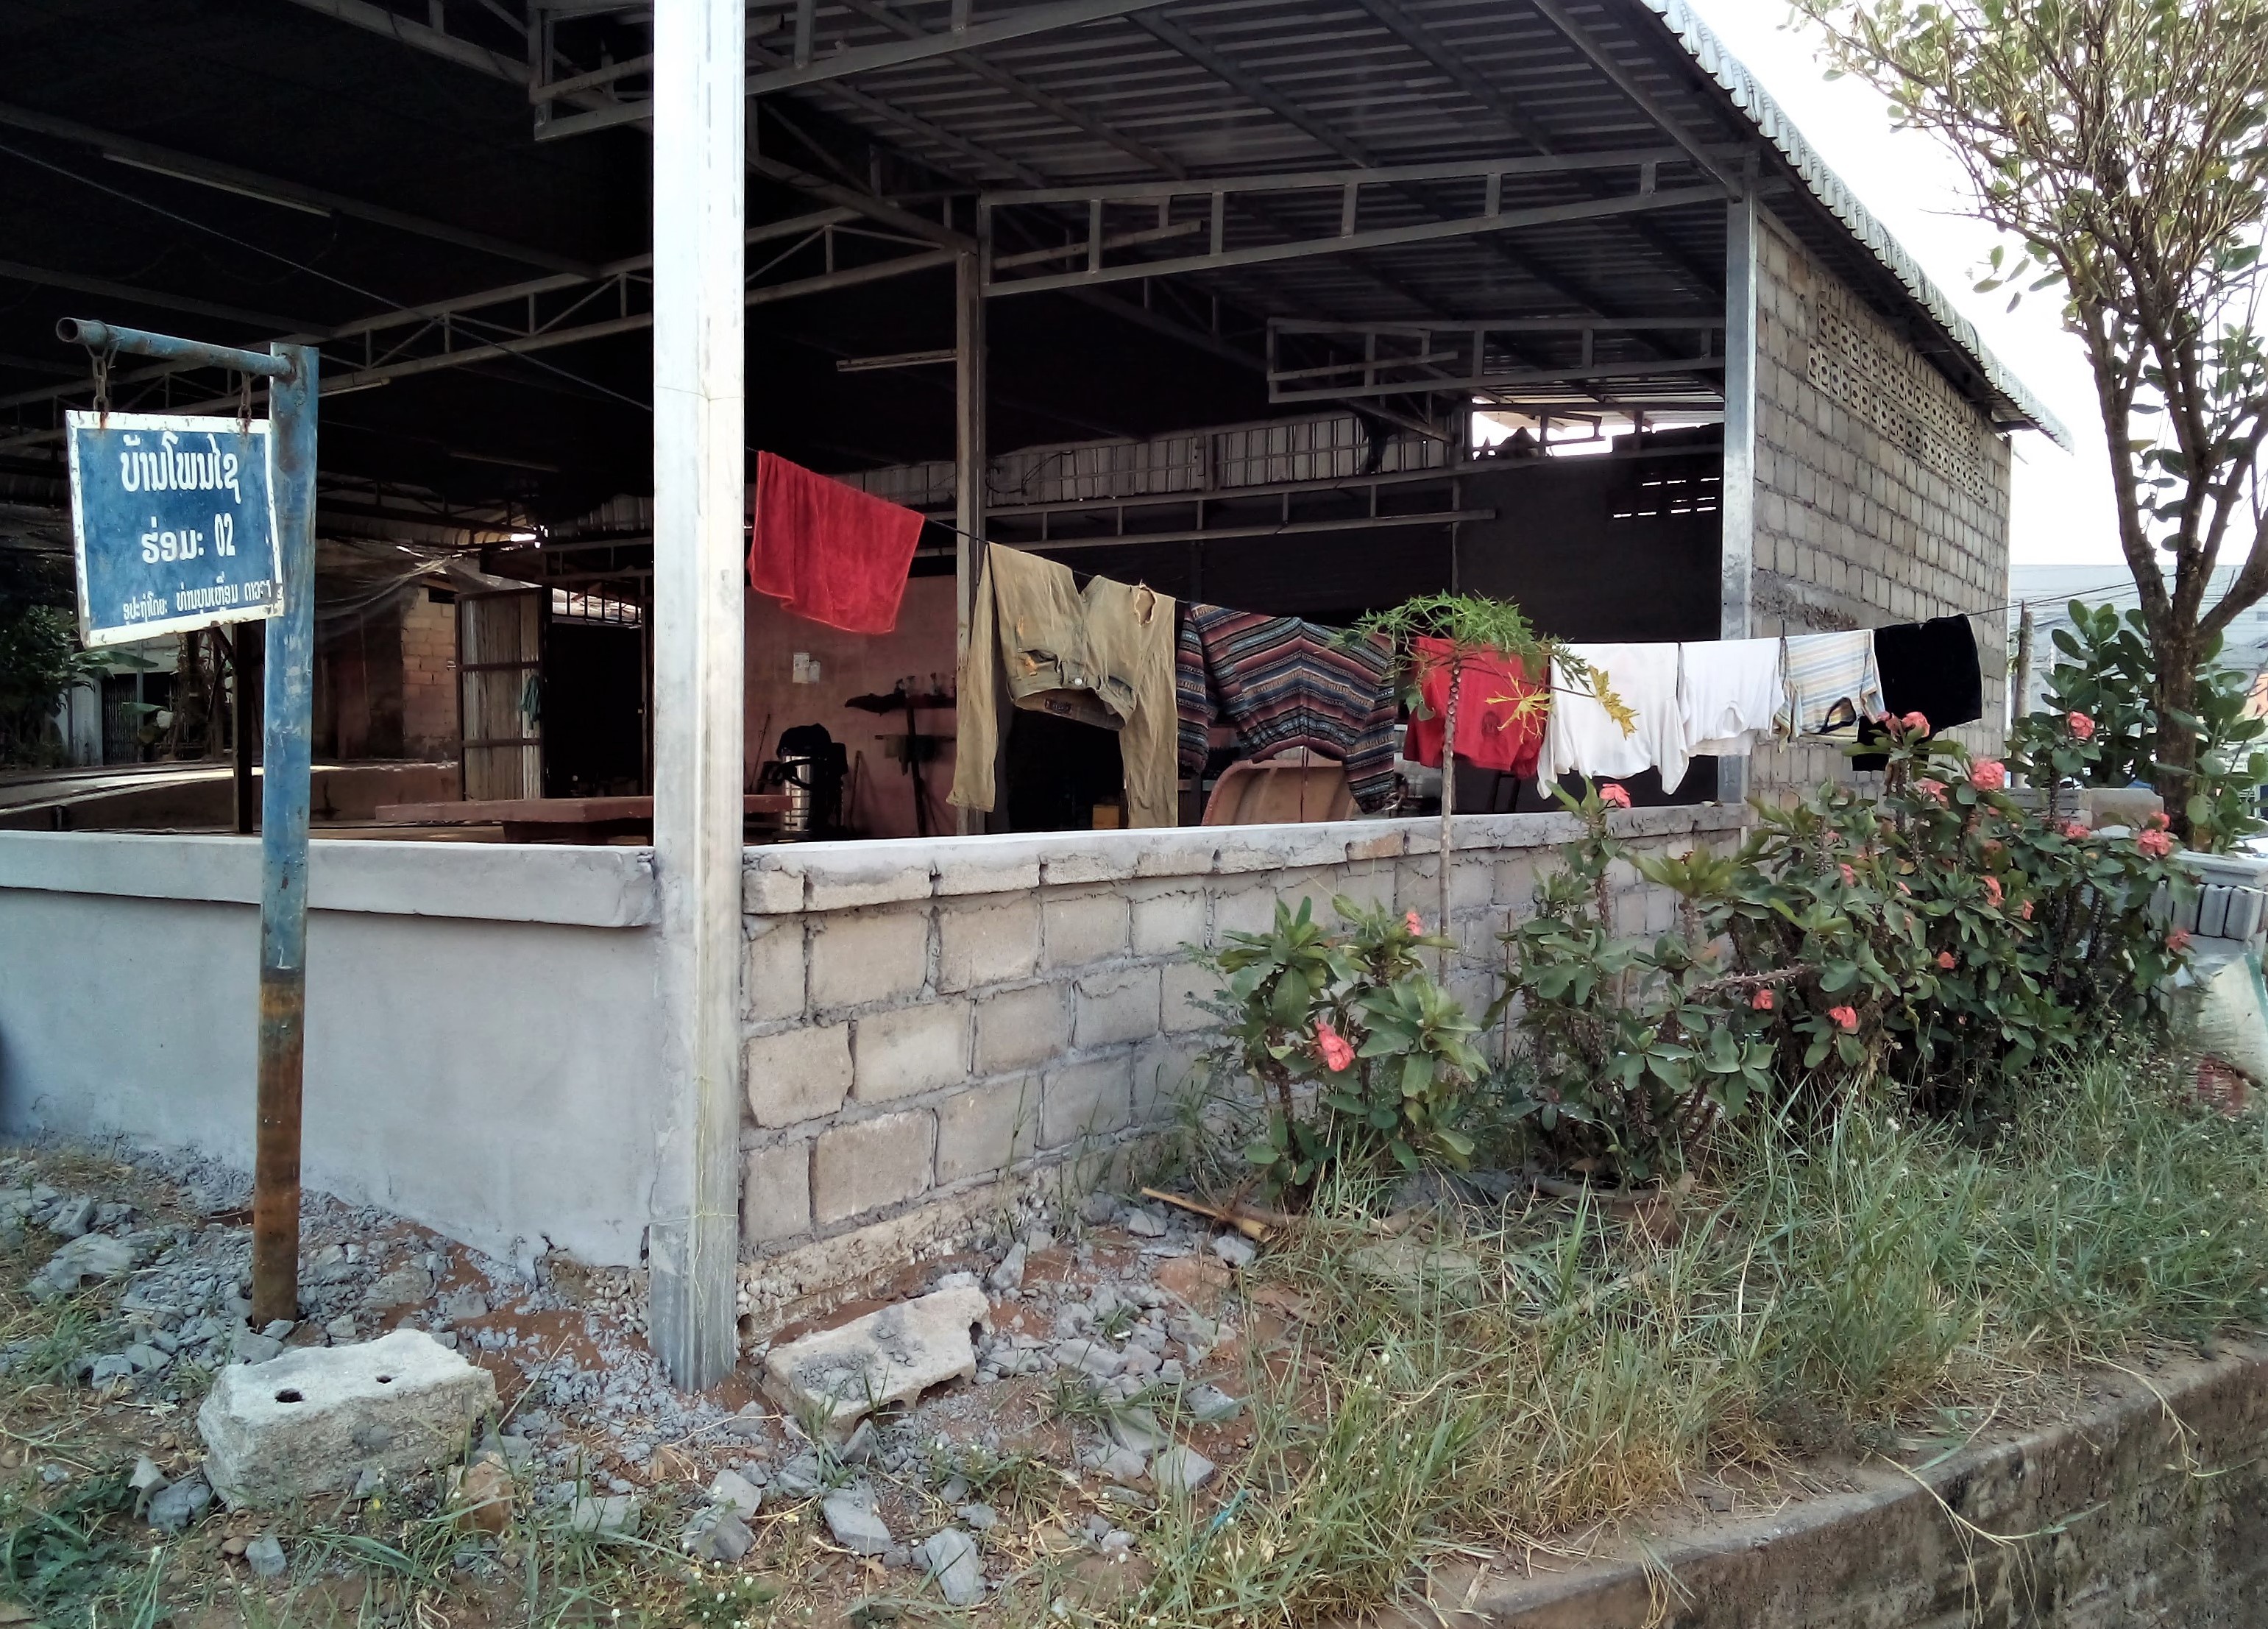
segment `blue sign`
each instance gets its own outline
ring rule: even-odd
[[[68,438],[82,641],[90,647],[130,642],[172,631],[277,615],[283,608],[281,562],[271,500],[269,422],[257,420],[73,410],[68,414]]]

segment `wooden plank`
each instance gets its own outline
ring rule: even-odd
[[[468,800],[395,804],[378,807],[374,815],[379,821],[405,824],[586,824],[603,822],[652,820],[654,802],[651,795],[576,798]],[[790,796],[784,792],[743,795],[743,815],[784,815],[790,807]]]

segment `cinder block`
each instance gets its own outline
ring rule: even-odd
[[[1131,901],[1131,938],[1133,953],[1138,955],[1172,955],[1186,947],[1204,944],[1206,922],[1206,901],[1201,888],[1194,885],[1135,898]]]
[[[746,1094],[756,1124],[778,1128],[838,1112],[853,1083],[849,1025],[836,1024],[793,1028],[750,1039],[744,1048]]]
[[[917,1197],[931,1187],[935,1136],[935,1116],[924,1109],[888,1114],[828,1130],[818,1139],[814,1149],[812,1184],[814,1216],[822,1227]]]
[[[1060,1147],[1082,1137],[1106,1135],[1125,1127],[1130,1117],[1131,1053],[1123,1054],[1061,1065],[1047,1072],[1043,1090],[1041,1144],[1045,1147]]]
[[[1130,941],[1129,902],[1121,895],[1114,892],[1068,896],[1049,894],[1042,901],[1043,965],[1050,969],[1081,966],[1128,955]]]
[[[963,991],[983,985],[1029,978],[1037,965],[1040,935],[1040,911],[1037,899],[1029,896],[995,902],[954,901],[940,904],[938,914],[939,945],[939,988],[948,991]]]
[[[807,1231],[811,1225],[810,1143],[796,1142],[750,1149],[745,1154],[740,1208],[743,1243],[758,1243],[796,1236]]]
[[[1213,1027],[1219,1021],[1194,1004],[1197,1000],[1213,998],[1220,990],[1220,978],[1213,969],[1199,962],[1189,962],[1167,966],[1162,970],[1160,1029],[1166,1034],[1177,1034]]]
[[[744,862],[742,910],[749,915],[788,914],[802,910],[805,902],[805,878],[799,867],[787,862],[777,850],[750,850]]]
[[[810,999],[821,1010],[903,999],[920,991],[927,979],[930,925],[926,910],[825,916],[814,920],[810,948]]]
[[[1226,943],[1230,932],[1265,933],[1273,926],[1275,909],[1279,896],[1276,883],[1269,881],[1217,891],[1212,899],[1212,942],[1216,947]],[[1284,901],[1296,913],[1299,896],[1286,892]],[[1315,903],[1319,911],[1328,912],[1328,899],[1318,899]]]
[[[1060,984],[1043,984],[989,994],[976,1005],[975,1072],[979,1078],[1024,1068],[1047,1062],[1070,1048],[1071,1024],[1069,986]]]
[[[928,899],[932,888],[932,857],[928,845],[916,843],[831,846],[805,857],[810,906],[815,910],[834,910]]]
[[[1042,1099],[1041,1082],[1038,1075],[1023,1075],[979,1087],[947,1100],[938,1108],[937,1180],[941,1185],[1003,1169],[1030,1155],[1037,1142]]]
[[[1182,1095],[1203,1083],[1209,1071],[1210,1042],[1204,1037],[1189,1034],[1160,1037],[1137,1050],[1132,1065],[1132,1114],[1135,1124],[1146,1124],[1168,1119]]]
[[[1159,1032],[1160,985],[1160,969],[1152,965],[1095,974],[1079,980],[1076,987],[1073,1045],[1081,1050],[1152,1037]]]
[[[748,935],[743,981],[744,1014],[750,1021],[762,1022],[802,1017],[806,1009],[806,966],[804,918],[799,917],[743,918]]]
[[[966,1079],[970,1006],[965,999],[941,999],[863,1017],[853,1022],[853,1095],[860,1102],[888,1101],[955,1084]]]

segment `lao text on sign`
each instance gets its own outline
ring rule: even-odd
[[[82,639],[89,646],[124,643],[173,630],[275,615],[282,609],[281,568],[270,494],[268,421],[73,410],[67,420]]]

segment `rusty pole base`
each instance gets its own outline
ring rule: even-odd
[[[301,1104],[304,1051],[305,969],[262,969],[260,982],[256,1141],[253,1236],[253,1325],[261,1328],[276,1321],[295,1322],[298,1319],[298,1274],[299,1249]]]

